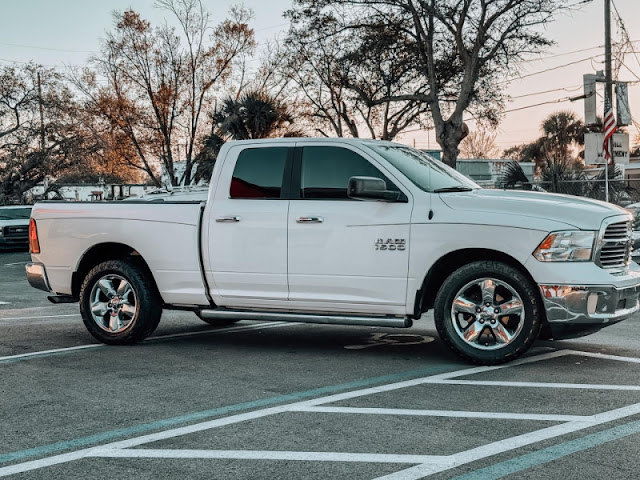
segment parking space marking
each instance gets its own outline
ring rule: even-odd
[[[289,322],[266,322],[268,323],[253,324],[214,330],[215,329],[157,336],[148,338],[144,343],[152,343],[155,341],[162,341],[170,339],[188,337],[202,335],[218,335],[249,330],[265,329],[279,327],[294,325],[299,325]],[[0,364],[13,363],[29,359],[61,355],[87,349],[107,348],[109,346],[101,343],[62,348],[0,357]]]
[[[567,415],[539,414],[530,414],[503,412],[494,412],[447,410],[394,409],[386,408],[350,407],[334,407],[318,406],[316,407],[292,407],[290,411],[317,413],[383,415],[412,416],[443,417],[486,419],[527,420],[556,422],[587,421],[592,420],[593,416]]]
[[[40,316],[18,317],[5,317],[7,318],[0,317],[0,321],[4,322],[4,321],[27,320],[37,319],[52,318],[76,317],[78,317],[81,315],[78,312],[73,314],[68,314],[46,315]]]
[[[368,453],[322,452],[276,451],[224,450],[159,449],[106,449],[97,449],[91,452],[91,457],[115,458],[172,458],[213,459],[239,459],[272,460],[307,461],[337,462],[388,463],[405,463],[409,464],[426,463],[441,464],[448,461],[448,456],[412,455]]]
[[[640,433],[640,421],[635,421],[592,434],[520,456],[457,477],[453,480],[493,480],[559,459],[566,456],[635,434]]]
[[[571,351],[576,355],[580,355],[595,358],[603,359],[608,360],[613,360],[628,363],[640,363],[640,358],[621,356],[593,352]]]
[[[562,423],[476,447],[465,451],[446,456],[432,455],[389,455],[373,453],[262,451],[211,450],[139,449],[134,448],[142,445],[279,414],[301,411],[313,412],[332,409],[326,413],[363,413],[408,414],[417,412],[440,413],[444,412],[397,409],[376,409],[372,412],[364,412],[369,409],[322,406],[329,403],[426,384],[441,384],[459,377],[507,368],[569,355],[581,355],[585,352],[564,350],[523,358],[506,365],[462,369],[333,394],[229,416],[113,442],[100,446],[87,448],[0,468],[0,477],[33,470],[88,457],[131,458],[214,458],[275,459],[309,461],[365,461],[369,458],[378,458],[377,463],[411,463],[412,467],[381,477],[386,480],[410,480],[417,479],[539,442],[632,416],[640,414],[640,403],[630,405],[589,416],[563,416]],[[527,385],[536,388],[561,385],[587,389],[594,385],[572,384],[549,384],[533,382],[490,382],[491,386]],[[454,412],[446,411],[444,416],[467,418],[485,412]],[[465,385],[476,385],[471,381],[463,380]],[[422,461],[416,465],[409,457]],[[544,415],[536,420],[548,420]],[[402,458],[405,462],[396,462]]]
[[[396,382],[402,379],[419,377],[459,368],[460,364],[441,364],[425,368],[358,380],[347,383],[320,387],[310,390],[269,397],[241,403],[183,415],[153,422],[100,433],[89,436],[55,443],[15,452],[0,454],[0,464],[15,461],[41,456],[75,448],[86,447],[90,445],[152,431],[230,414],[236,412],[285,403],[347,390],[391,382]],[[55,456],[62,459],[59,463],[64,463],[67,454]],[[85,449],[77,451],[87,452],[91,449]],[[0,474],[4,471],[0,467]]]
[[[640,386],[634,385],[589,384],[558,383],[540,382],[528,382],[506,381],[487,381],[465,380],[432,380],[424,383],[452,385],[492,386],[513,387],[538,388],[582,389],[589,390],[609,390],[632,391],[640,391]]]
[[[71,461],[91,455],[99,448],[118,449],[130,448],[144,444],[176,437],[224,426],[286,412],[292,407],[303,406],[313,406],[345,399],[352,398],[399,389],[422,384],[429,378],[448,378],[495,370],[544,360],[564,355],[563,351],[557,351],[519,359],[507,365],[474,367],[457,370],[414,379],[384,384],[379,386],[359,389],[344,393],[334,394],[311,400],[294,402],[281,406],[267,408],[246,413],[238,414],[181,427],[171,429],[115,442],[98,447],[92,447],[75,451],[70,454],[61,454],[21,463],[0,468],[0,477],[33,470]]]
[[[495,442],[452,455],[452,461],[448,464],[444,465],[423,464],[380,477],[375,480],[416,480],[479,460],[510,451],[529,445],[613,421],[635,415],[640,414],[640,403],[632,405],[594,415],[594,420],[586,421],[570,422],[538,430]]]
[[[78,346],[55,349],[12,355],[0,357],[0,363],[6,363],[9,361],[16,361],[22,359],[37,357],[48,356],[75,351],[103,347],[107,346],[103,344],[89,344]]]

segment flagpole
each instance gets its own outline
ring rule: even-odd
[[[604,0],[604,13],[605,53],[605,113],[603,119],[603,126],[606,137],[607,133],[606,125],[607,109],[607,103],[609,106],[608,108],[612,110],[613,101],[612,96],[612,70],[611,33],[610,10],[610,0]],[[610,154],[608,158],[605,154],[605,201],[609,203],[609,188],[608,173],[609,161],[613,162],[613,158],[612,137],[605,142],[607,145],[606,151]]]

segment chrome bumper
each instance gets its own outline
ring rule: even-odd
[[[37,263],[28,263],[26,266],[26,271],[27,279],[30,285],[35,288],[48,292],[52,291],[47,277],[46,272],[45,266],[41,263]]]
[[[565,324],[603,327],[626,319],[640,310],[640,285],[620,289],[612,286],[580,286],[558,285],[540,285],[547,320],[551,326],[559,324]]]

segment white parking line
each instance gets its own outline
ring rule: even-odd
[[[586,422],[571,422],[543,429],[498,441],[459,453],[453,455],[449,464],[443,465],[423,464],[375,479],[377,480],[417,480],[426,476],[444,471],[482,459],[563,435],[638,414],[640,413],[640,403],[598,414],[593,416],[594,420]]]
[[[640,386],[632,385],[591,384],[558,383],[538,382],[497,381],[456,380],[438,380],[425,381],[425,383],[437,384],[456,385],[491,386],[514,387],[543,388],[578,389],[593,390],[609,390],[632,391],[640,391]]]
[[[47,315],[40,316],[18,317],[5,317],[7,318],[0,317],[0,321],[4,321],[27,320],[37,319],[52,318],[57,318],[76,317],[81,315],[78,312],[73,314],[69,314]]]
[[[262,329],[278,327],[289,325],[299,325],[289,322],[270,322],[226,328],[218,330],[205,330],[194,332],[190,332],[157,336],[148,338],[144,343],[175,338],[188,337],[200,335],[217,335],[231,333],[240,331]],[[105,344],[99,343],[97,344],[91,344],[48,350],[0,357],[0,362],[2,361],[33,357],[44,356],[81,350],[106,347]]]
[[[333,407],[319,406],[317,407],[293,407],[290,411],[303,412],[346,414],[362,414],[412,416],[445,417],[460,418],[526,420],[558,422],[583,421],[590,421],[594,416],[565,415],[541,414],[530,414],[503,412],[494,412],[446,410],[395,409],[383,408],[351,407]]]
[[[426,464],[431,463],[440,465],[450,460],[447,456],[414,455],[367,453],[321,452],[277,451],[227,450],[155,449],[131,449],[125,450],[104,448],[91,451],[90,457],[119,458],[173,458],[210,459],[248,459],[304,461],[341,462],[390,463]]]

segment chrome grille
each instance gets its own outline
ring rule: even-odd
[[[629,263],[631,252],[631,221],[624,221],[622,222],[612,223],[607,226],[602,237],[598,254],[598,265],[603,268],[617,268],[624,267]]]

